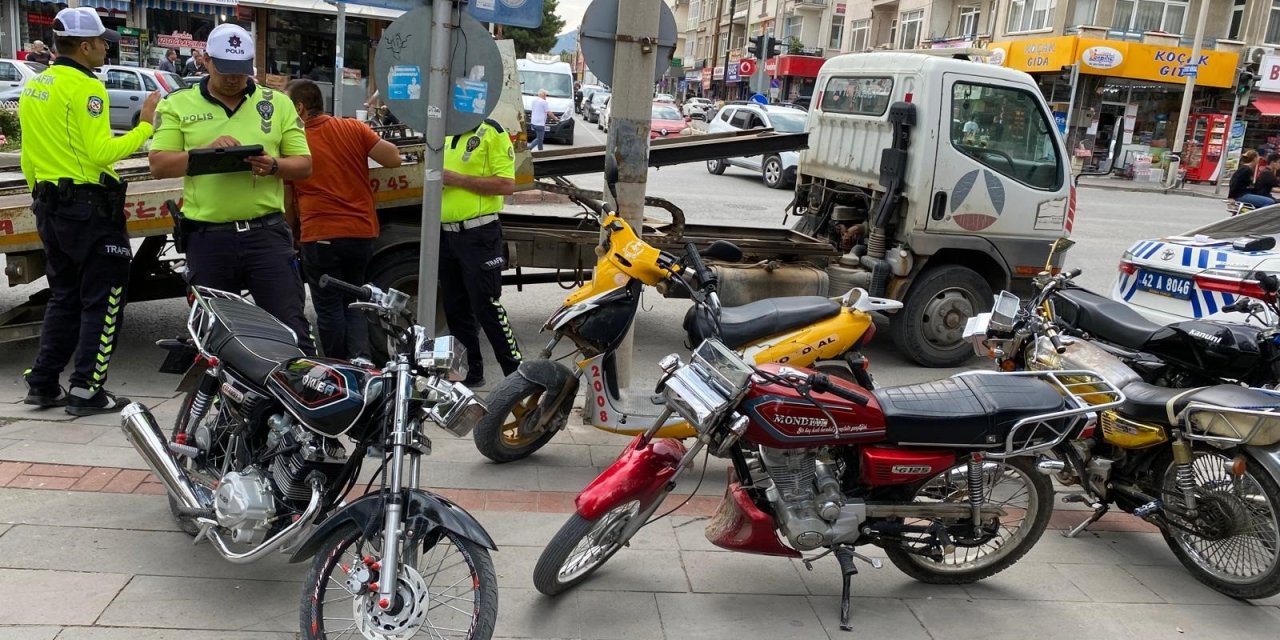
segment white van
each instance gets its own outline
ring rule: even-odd
[[[559,120],[556,124],[548,124],[544,141],[572,145],[574,137],[574,80],[571,65],[560,61],[558,57],[542,54],[526,54],[526,58],[517,60],[517,67],[522,88],[522,96],[526,115],[531,111],[532,100],[537,96],[540,90],[546,90],[550,110]],[[531,125],[527,125],[527,135],[531,141],[533,136]]]

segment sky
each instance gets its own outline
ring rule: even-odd
[[[566,22],[563,28],[564,33],[575,30],[580,26],[583,14],[591,3],[591,0],[559,0],[556,14]]]

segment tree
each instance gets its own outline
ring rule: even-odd
[[[512,27],[504,27],[503,32],[504,37],[512,39],[516,50],[517,58],[523,58],[526,53],[549,53],[558,40],[558,35],[565,25],[565,21],[556,14],[558,0],[544,0],[543,9],[543,18],[541,26],[536,29],[528,29]]]

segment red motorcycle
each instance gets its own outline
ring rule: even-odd
[[[730,459],[727,495],[706,527],[706,537],[719,547],[744,552],[797,558],[816,551],[805,563],[832,553],[839,560],[844,581],[841,626],[849,630],[850,585],[856,559],[881,567],[855,551],[856,545],[880,545],[894,565],[918,581],[940,584],[972,583],[1010,567],[1036,543],[1048,523],[1054,490],[1048,476],[1061,467],[1057,460],[1035,458],[1087,427],[1093,412],[1121,404],[1124,394],[1097,375],[1086,371],[1050,371],[1021,373],[969,372],[934,382],[869,391],[851,382],[775,364],[752,367],[724,345],[710,339],[698,347],[687,365],[674,355],[662,359],[664,414],[576,498],[576,510],[539,557],[534,576],[535,588],[547,595],[559,594],[586,579],[646,525],[701,452]],[[674,439],[654,439],[655,432],[673,412],[688,420],[699,435],[688,448]]]

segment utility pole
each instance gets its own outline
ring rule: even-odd
[[[661,6],[659,0],[632,0],[618,3],[618,19],[613,72],[610,124],[607,139],[607,153],[617,161],[619,173],[615,206],[618,212],[639,234],[642,228],[645,194],[648,171],[648,155],[655,66],[658,53],[658,33]],[[623,388],[630,385],[632,338],[629,333],[616,351],[619,381]]]
[[[1166,187],[1171,188],[1177,184],[1177,176],[1180,169],[1181,158],[1184,148],[1187,128],[1199,66],[1201,54],[1201,45],[1206,25],[1210,0],[1201,0],[1193,44],[1190,65],[1197,73],[1185,77],[1186,83],[1178,120],[1178,127],[1175,133],[1174,159],[1169,166],[1169,173],[1165,180]]]
[[[443,184],[444,144],[446,128],[445,117],[448,101],[451,44],[453,37],[454,0],[435,0],[432,4],[432,15],[429,69],[426,89],[429,102],[424,159],[425,168],[420,243],[420,254],[429,258],[419,262],[417,301],[417,322],[435,336],[437,300],[437,269],[434,263],[439,255],[441,228],[440,220]]]
[[[332,103],[333,115],[337,117],[342,117],[343,69],[345,65],[344,54],[345,37],[346,3],[342,1],[336,2],[337,12],[334,82]]]
[[[729,61],[730,51],[732,48],[732,36],[734,29],[734,20],[737,0],[730,0],[728,34],[725,40],[725,48],[723,57],[724,63],[724,69],[722,77],[723,97],[727,103],[729,100],[728,79]]]

